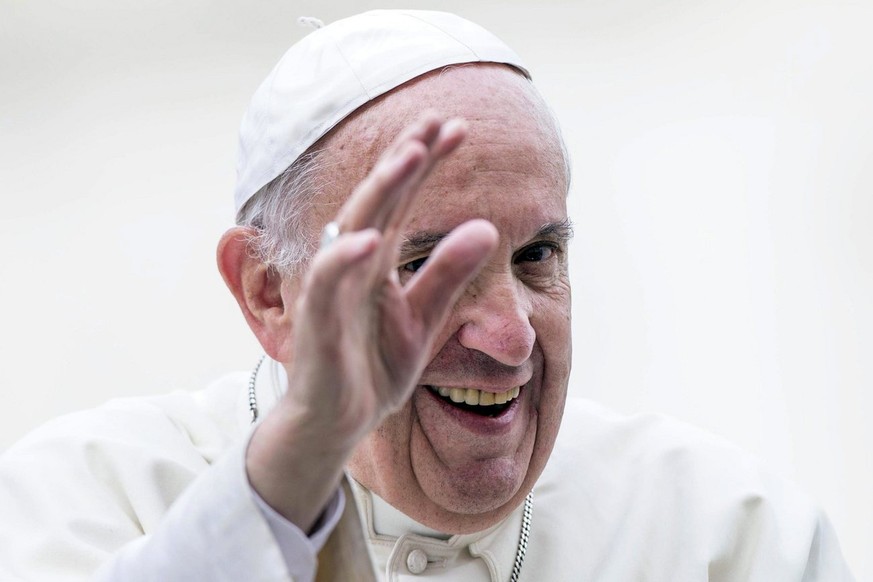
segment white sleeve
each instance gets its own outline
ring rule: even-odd
[[[315,578],[317,555],[342,513],[344,500],[339,490],[328,506],[317,531],[309,538],[297,527],[283,518],[258,497],[249,484],[245,473],[244,446],[235,448],[194,482],[175,502],[155,533],[127,545],[102,567],[95,578],[95,582],[189,582],[193,580],[208,580],[212,582],[288,582],[309,582]]]
[[[178,406],[163,400],[160,407],[143,401],[121,401],[52,421],[0,454],[0,579],[4,582],[86,582],[90,581],[209,582],[308,582],[314,575],[317,551],[342,513],[342,499],[336,498],[329,506],[315,535],[309,539],[287,522],[272,520],[261,510],[246,478],[244,458],[245,446],[201,413],[167,415],[164,409],[193,410],[188,396],[182,395]]]
[[[841,551],[840,545],[832,525],[823,512],[817,511],[817,518],[803,575],[802,582],[855,582],[855,578],[850,571]]]
[[[320,517],[314,531],[307,536],[300,528],[283,517],[270,506],[251,488],[251,493],[263,516],[266,520],[281,551],[291,577],[295,580],[310,580],[314,578],[315,566],[312,557],[322,549],[328,538],[337,525],[342,515],[346,501],[341,487],[336,492]]]

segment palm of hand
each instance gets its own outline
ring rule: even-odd
[[[426,264],[405,286],[401,286],[396,269],[400,233],[409,216],[417,188],[438,161],[451,153],[464,138],[465,126],[458,122],[443,123],[431,115],[407,130],[383,156],[370,175],[357,187],[336,218],[343,233],[328,249],[322,249],[313,260],[299,297],[294,322],[294,375],[290,380],[289,395],[321,422],[331,423],[333,437],[350,447],[408,400],[427,361],[433,342],[455,300],[496,245],[496,230],[484,220],[473,220],[458,227],[437,246]]]

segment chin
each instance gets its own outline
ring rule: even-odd
[[[526,472],[527,464],[522,471],[514,461],[502,460],[476,461],[473,466],[460,471],[455,471],[452,475],[445,478],[440,486],[423,486],[423,490],[434,503],[449,512],[466,516],[500,513],[510,513],[516,504],[512,502],[518,497],[520,501],[528,491],[520,492]]]

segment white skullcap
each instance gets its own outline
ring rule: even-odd
[[[256,91],[242,121],[239,142],[235,202],[237,213],[248,200],[264,186],[278,176],[312,145],[352,112],[369,101],[424,73],[449,65],[476,62],[493,62],[513,65],[529,78],[529,73],[515,53],[495,36],[476,24],[449,13],[411,10],[379,10],[356,15],[317,29],[290,48]]]

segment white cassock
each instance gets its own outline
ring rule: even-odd
[[[0,581],[48,582],[82,580],[178,582],[254,582],[304,580],[311,576],[318,544],[292,535],[277,542],[276,533],[250,490],[244,472],[244,447],[251,429],[247,398],[248,373],[229,376],[200,392],[113,401],[101,407],[54,420],[23,439],[0,456]],[[829,523],[809,499],[730,444],[705,433],[657,415],[621,417],[587,401],[570,399],[552,458],[534,489],[530,532],[520,580],[530,582],[670,581],[840,582],[852,580]],[[442,580],[508,582],[522,532],[522,507],[494,527],[477,534],[445,536],[416,523],[368,491],[353,484],[372,554],[384,581]],[[262,413],[275,403],[284,386],[281,367],[268,360],[257,378],[257,396]],[[287,564],[289,554],[298,556],[301,563]]]

